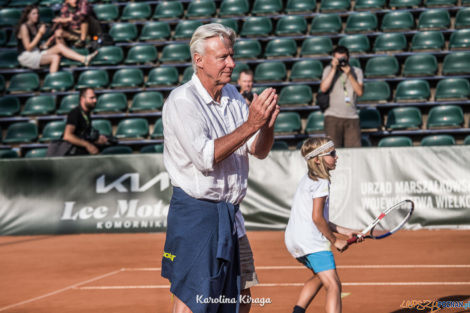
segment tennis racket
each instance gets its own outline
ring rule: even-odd
[[[414,209],[414,205],[413,201],[409,200],[405,200],[396,204],[382,212],[376,219],[359,234],[354,236],[346,241],[350,244],[355,243],[358,239],[360,237],[377,239],[381,239],[389,236],[397,231],[403,227],[410,218],[412,214]]]

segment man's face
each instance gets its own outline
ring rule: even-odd
[[[349,61],[349,58],[347,54],[345,53],[336,53],[332,56],[338,60],[341,59],[345,59]]]
[[[231,81],[231,75],[235,66],[233,58],[233,50],[232,43],[226,36],[222,41],[219,36],[206,39],[204,55],[197,55],[195,58],[198,71],[202,71],[205,76],[206,76],[217,85],[225,85]]]
[[[242,93],[245,91],[249,92],[252,90],[253,84],[253,75],[248,74],[241,72],[238,80],[238,84],[240,87],[240,93]]]
[[[82,100],[84,103],[84,104],[89,111],[93,110],[95,108],[97,100],[94,91],[90,89],[88,89],[85,94]]]

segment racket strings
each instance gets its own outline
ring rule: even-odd
[[[371,231],[371,237],[380,237],[390,233],[392,233],[400,228],[406,223],[410,216],[413,209],[412,204],[408,202],[404,202],[390,210],[378,223]]]

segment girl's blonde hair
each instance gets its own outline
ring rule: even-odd
[[[312,158],[307,161],[308,169],[308,174],[311,179],[316,181],[320,178],[330,180],[330,176],[329,171],[325,164],[323,157],[317,156]],[[309,138],[305,140],[301,148],[301,153],[303,157],[304,157],[312,151],[318,148],[326,143],[331,140],[329,137],[318,137],[314,138]],[[318,163],[314,161],[319,158],[320,162]]]

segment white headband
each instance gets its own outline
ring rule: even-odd
[[[307,154],[304,158],[306,161],[317,156],[323,152],[333,147],[334,145],[333,141],[328,141],[328,142],[324,144],[316,149]]]

